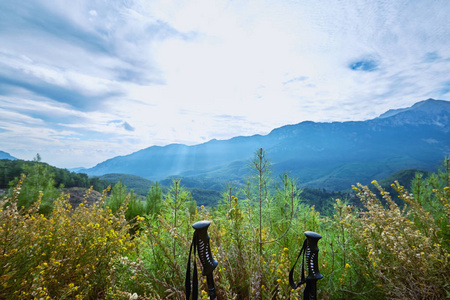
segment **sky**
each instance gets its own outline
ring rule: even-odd
[[[358,121],[375,118],[390,109],[408,107],[419,101],[431,98],[450,101],[450,1],[393,0],[383,1],[252,0],[186,0],[182,1],[154,0],[99,1],[95,0],[50,1],[2,0],[0,4],[0,149],[20,159],[31,160],[39,153],[43,161],[61,168],[91,167],[107,159],[120,155],[126,155],[154,145],[162,146],[173,143],[193,145],[211,140],[268,133],[275,128],[308,120],[317,122]]]

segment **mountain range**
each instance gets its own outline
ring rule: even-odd
[[[375,179],[382,179],[399,170],[411,168],[434,171],[443,159],[450,154],[450,101],[429,99],[417,103],[410,107],[396,110],[390,110],[376,118],[364,121],[334,122],[317,122],[307,121],[274,129],[268,135],[239,136],[226,140],[212,140],[205,143],[191,146],[180,144],[172,144],[165,146],[153,146],[125,156],[118,156],[100,163],[94,167],[81,171],[91,175],[103,175],[109,173],[122,173],[131,174],[158,181],[172,177],[182,177],[184,182],[200,188],[219,190],[227,183],[241,183],[249,173],[249,162],[259,148],[264,148],[276,174],[286,172],[299,180],[299,185],[336,191],[348,189],[357,182],[365,184]]]

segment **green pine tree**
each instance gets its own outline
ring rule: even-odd
[[[163,202],[163,193],[161,188],[160,187],[158,182],[155,182],[150,188],[146,197],[145,208],[146,213],[150,215],[156,215],[160,214],[162,208]]]
[[[27,208],[40,197],[41,197],[40,213],[48,215],[51,211],[53,206],[53,202],[58,197],[59,193],[58,189],[55,186],[55,174],[51,170],[50,166],[41,162],[41,158],[38,153],[31,164],[24,164],[24,174],[26,174],[26,178],[22,185],[18,200],[18,206],[21,207]],[[11,183],[11,192],[18,182],[20,178],[16,178]]]

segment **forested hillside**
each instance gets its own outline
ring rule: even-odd
[[[33,169],[41,169],[42,174],[52,174],[51,177],[54,181],[55,187],[60,187],[62,186],[67,188],[74,187],[79,187],[88,188],[93,185],[94,190],[101,191],[107,187],[110,183],[95,177],[89,178],[87,174],[71,172],[67,170],[51,166],[49,164],[41,162],[38,156],[32,161],[16,160],[4,159],[0,159],[0,188],[5,189],[9,188],[12,181],[19,178],[21,174],[28,173]]]
[[[113,173],[111,174],[107,174],[97,177],[91,177],[93,178],[97,178],[103,181],[108,182],[113,185],[119,182],[119,181],[130,189],[133,189],[134,192],[139,195],[145,196],[151,187],[155,183],[152,181],[136,175],[124,174]]]

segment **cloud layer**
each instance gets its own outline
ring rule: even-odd
[[[163,145],[175,142],[194,144],[214,138],[223,139],[238,135],[264,134],[276,127],[308,120],[319,121],[361,120],[375,117],[389,109],[404,107],[427,98],[450,99],[450,26],[447,20],[450,5],[449,1],[325,1],[201,1],[22,1],[0,0],[0,149],[20,158],[29,159],[39,152],[44,161],[62,167],[91,166],[110,157],[127,154],[152,145]]]

